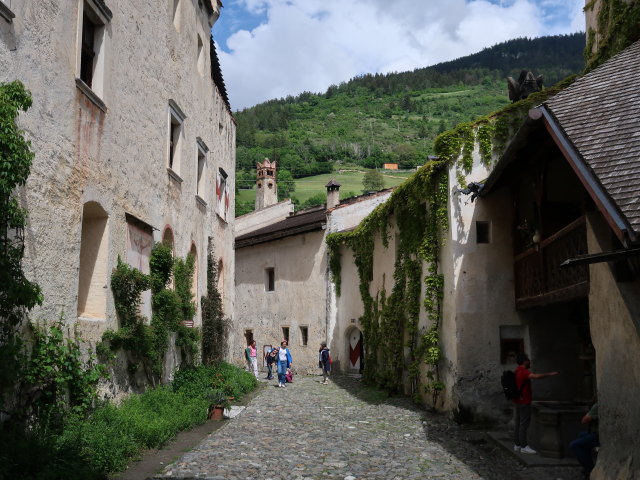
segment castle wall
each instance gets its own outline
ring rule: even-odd
[[[181,0],[174,19],[169,3],[150,0],[106,1],[114,16],[104,25],[104,38],[100,40],[100,66],[94,74],[93,90],[79,80],[81,9],[97,5],[100,1],[56,0],[44,2],[28,1],[11,3],[15,17],[10,24],[0,21],[0,81],[21,80],[33,94],[33,106],[17,120],[32,144],[35,158],[26,187],[19,193],[22,204],[29,210],[24,265],[28,277],[41,285],[45,304],[32,312],[32,319],[54,320],[62,313],[69,325],[79,320],[83,337],[92,343],[99,341],[103,332],[118,326],[108,277],[93,293],[101,289],[105,307],[94,307],[91,314],[78,320],[78,298],[87,292],[80,282],[83,211],[88,203],[97,204],[105,213],[108,228],[100,246],[99,264],[104,278],[113,270],[119,257],[126,260],[132,225],[140,227],[155,241],[160,241],[168,228],[173,232],[175,256],[184,257],[193,249],[197,254],[197,302],[206,291],[206,255],[209,236],[214,238],[216,256],[224,261],[224,306],[228,315],[232,315],[234,298],[233,201],[216,195],[216,173],[223,169],[233,192],[235,165],[235,123],[210,75],[209,38],[211,18],[197,0]],[[177,154],[178,161],[169,169],[171,105],[176,105],[184,116]],[[198,187],[198,145],[206,145],[204,174]],[[228,201],[223,209],[231,212],[224,221],[215,213],[220,203]],[[201,322],[199,306],[194,325]]]

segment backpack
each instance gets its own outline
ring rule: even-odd
[[[332,359],[329,353],[328,356],[328,361],[330,365],[333,363]]]
[[[521,398],[522,394],[522,389],[526,383],[525,381],[519,389],[517,386],[515,372],[508,370],[504,371],[501,377],[501,383],[504,395],[507,399],[511,400],[515,400]]]

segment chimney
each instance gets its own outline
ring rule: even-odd
[[[340,203],[339,196],[339,189],[341,184],[332,179],[326,185],[327,190],[327,194],[326,209],[330,209],[336,206]]]
[[[271,162],[266,157],[262,163],[257,163],[256,195],[255,202],[255,210],[259,210],[274,204],[277,203],[276,167],[276,162]]]

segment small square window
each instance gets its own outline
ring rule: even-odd
[[[486,244],[490,243],[490,222],[484,221],[476,221],[476,243],[481,244]]]
[[[270,267],[265,269],[265,291],[270,292],[275,290],[275,271],[273,267]]]
[[[500,340],[500,347],[501,363],[504,364],[515,363],[516,355],[520,353],[524,353],[524,340],[520,338],[513,338],[509,339],[505,338]]]
[[[308,344],[308,327],[306,326],[302,326],[300,327],[300,331],[301,345],[303,346],[307,346]]]
[[[282,327],[283,339],[284,340],[289,344],[289,331],[290,331],[289,327]]]

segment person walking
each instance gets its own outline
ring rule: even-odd
[[[277,354],[279,350],[277,347],[271,349],[271,351],[267,353],[265,357],[265,361],[268,369],[267,380],[273,379],[273,368],[277,361]]]
[[[257,362],[257,356],[256,341],[252,340],[248,347],[247,347],[249,359],[249,371],[252,371],[256,378],[259,379],[259,376]]]
[[[514,441],[515,439],[514,451],[527,454],[535,454],[538,452],[528,445],[527,433],[531,418],[531,411],[532,395],[531,380],[536,379],[540,379],[556,375],[558,375],[558,372],[552,372],[536,374],[530,371],[530,358],[525,354],[522,353],[517,355],[516,359],[518,366],[515,371],[516,385],[521,393],[520,398],[514,399],[516,409],[515,414],[515,418]]]
[[[328,384],[328,377],[330,372],[331,366],[329,350],[327,346],[326,342],[322,341],[320,345],[319,356],[319,366],[322,370],[323,376],[323,380],[322,384]]]
[[[584,415],[581,421],[582,424],[588,426],[588,432],[582,432],[577,439],[573,440],[569,445],[569,447],[583,467],[584,471],[584,478],[589,479],[594,466],[593,453],[593,449],[600,446],[598,428],[599,419],[598,412],[598,404],[596,401],[591,408],[588,413]]]
[[[287,369],[291,368],[292,362],[292,358],[290,352],[288,348],[288,342],[285,340],[283,340],[279,349],[277,359],[277,370],[279,383],[278,386],[281,387],[286,387],[286,377]]]

